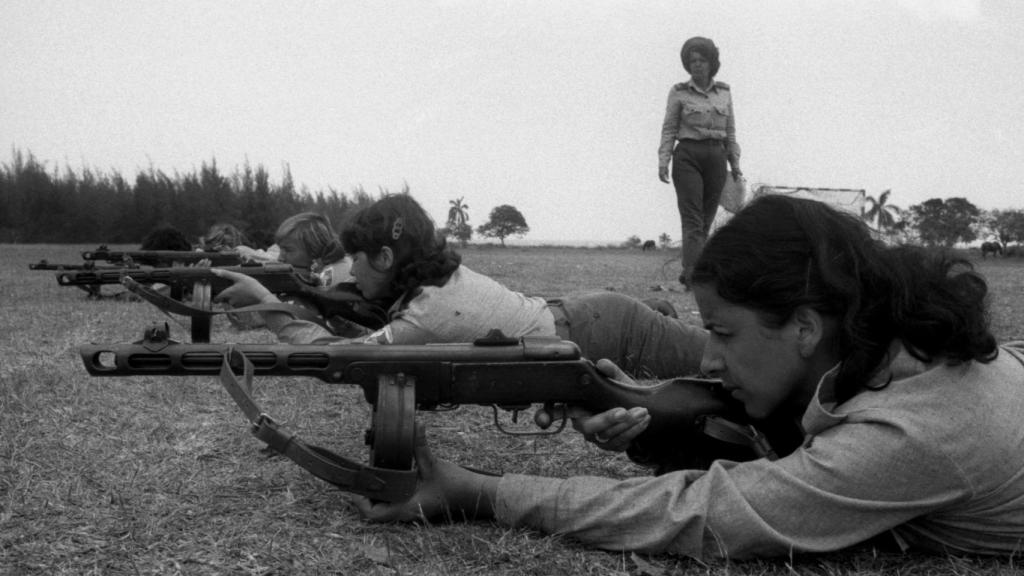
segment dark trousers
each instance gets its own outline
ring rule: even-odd
[[[676,192],[682,231],[682,262],[683,272],[688,281],[694,264],[702,251],[717,211],[722,191],[727,179],[726,156],[723,143],[718,140],[679,140],[674,149],[671,175]]]

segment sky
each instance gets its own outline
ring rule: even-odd
[[[708,0],[336,1],[188,0],[132,2],[96,0],[5,0],[0,9],[0,163],[9,164],[16,149],[50,166],[134,174],[151,168],[186,174],[213,160],[227,174],[246,164],[265,166],[277,183],[287,166],[296,185],[311,190],[399,190],[405,185],[441,225],[452,200],[463,198],[473,227],[485,223],[492,208],[507,203],[520,209],[532,231],[519,242],[618,243],[630,236],[680,238],[673,186],[657,180],[657,151],[668,89],[688,78],[679,61],[680,46],[689,36],[709,36],[721,49],[719,79],[731,85],[744,173],[751,184],[858,189],[873,197],[891,189],[889,202],[903,208],[934,198],[965,197],[982,209],[1024,208],[1024,30],[1024,3],[1014,0]]]

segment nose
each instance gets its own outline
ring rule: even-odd
[[[701,373],[708,376],[715,376],[723,370],[724,365],[720,357],[715,351],[712,345],[709,343],[705,347],[701,360],[700,367]]]

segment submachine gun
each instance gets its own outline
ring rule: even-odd
[[[30,270],[78,271],[121,270],[126,268],[155,267],[167,267],[193,265],[205,260],[213,266],[241,265],[244,259],[238,254],[229,252],[159,250],[112,251],[104,244],[94,250],[80,252],[83,259],[82,263],[54,263],[44,259],[28,265]],[[76,286],[84,291],[91,297],[101,297],[100,289],[103,282],[77,282],[66,284]],[[176,293],[175,297],[180,299],[180,293]]]
[[[747,422],[740,404],[724,393],[718,381],[699,379],[676,379],[649,386],[620,383],[604,377],[574,343],[546,337],[506,338],[497,331],[472,343],[412,345],[183,344],[170,339],[166,326],[153,325],[138,343],[82,346],[79,352],[86,368],[92,376],[179,376],[216,375],[252,425],[252,434],[321,479],[340,488],[383,501],[405,501],[415,492],[417,477],[413,462],[416,411],[467,405],[492,406],[497,428],[510,433],[499,421],[499,410],[517,412],[533,405],[578,405],[596,413],[615,407],[645,406],[652,417],[649,427],[639,438],[669,439],[674,450],[701,450],[709,443],[744,447],[746,459],[773,456],[768,440]],[[360,386],[373,409],[366,440],[369,447],[369,464],[363,464],[304,442],[280,428],[252,399],[251,382],[254,375],[314,377],[328,383]],[[540,433],[556,433],[565,427],[564,419],[556,429]]]
[[[78,264],[67,264],[51,263],[46,259],[42,259],[35,263],[29,263],[29,270],[86,270],[109,269],[118,269],[126,267],[124,266],[96,264],[96,261],[84,261]]]
[[[166,311],[191,317],[191,336],[193,342],[209,342],[213,315],[225,312],[213,310],[212,298],[231,285],[232,281],[214,274],[209,267],[192,267],[162,268],[138,267],[125,268],[78,270],[58,270],[55,277],[61,286],[97,286],[107,284],[122,284],[137,295]],[[366,300],[353,283],[341,283],[325,289],[307,280],[288,264],[270,264],[245,264],[238,266],[221,266],[220,269],[242,273],[253,277],[275,294],[302,301],[315,309],[315,314],[302,307],[286,304],[264,304],[235,309],[230,312],[261,311],[278,310],[306,320],[323,323],[323,319],[339,316],[367,328],[376,329],[386,324],[386,303]],[[171,289],[169,297],[148,287],[153,284],[165,284]],[[187,293],[191,301],[185,302]]]
[[[203,260],[209,261],[211,266],[226,266],[243,264],[243,256],[233,252],[200,251],[158,250],[139,250],[117,251],[111,250],[105,245],[101,245],[97,249],[81,253],[83,260],[92,262],[101,261],[123,266],[141,265],[156,267],[170,267],[176,265],[186,265],[195,264]]]
[[[162,267],[170,267],[178,265],[193,265],[201,261],[208,261],[213,266],[241,265],[244,259],[239,255],[231,252],[152,250],[124,251],[112,251],[102,244],[95,250],[81,252],[83,262],[73,264],[53,263],[45,259],[29,264],[30,270],[85,270],[137,268],[141,266]]]

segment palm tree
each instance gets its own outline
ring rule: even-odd
[[[900,211],[898,207],[887,203],[892,190],[887,190],[880,194],[877,200],[870,196],[866,196],[866,203],[870,206],[864,213],[864,218],[869,224],[873,224],[879,231],[884,232],[893,228],[896,224]]]
[[[468,212],[469,206],[464,203],[464,196],[454,200],[450,200],[451,205],[448,214],[447,226],[452,230],[457,230],[462,226],[466,224],[468,220]]]
[[[448,235],[458,239],[464,248],[472,234],[472,229],[468,224],[468,212],[469,206],[464,203],[464,196],[457,199],[449,201],[451,205],[448,214],[447,225]]]

